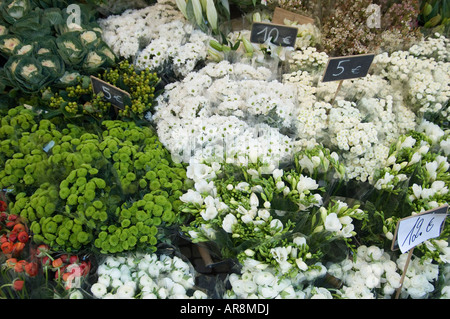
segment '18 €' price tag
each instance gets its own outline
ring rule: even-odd
[[[392,250],[399,249],[403,253],[420,244],[429,239],[439,237],[444,226],[444,223],[447,216],[448,204],[440,207],[412,216],[399,220],[396,230],[392,247]]]

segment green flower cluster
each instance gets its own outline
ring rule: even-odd
[[[152,192],[163,191],[169,198],[174,199],[179,197],[184,186],[184,181],[186,178],[186,172],[182,165],[173,163],[169,153],[159,141],[156,134],[148,127],[139,127],[134,122],[114,121],[103,121],[103,140],[98,147],[103,153],[104,157],[112,161],[114,167],[121,184],[123,193],[130,194],[143,190]]]
[[[56,214],[50,217],[43,217],[37,222],[33,222],[30,227],[33,234],[33,238],[35,242],[48,244],[54,250],[61,250],[69,252],[75,251],[80,249],[91,242],[93,237],[92,230],[87,229],[85,225],[80,220],[71,218],[61,214]]]
[[[30,110],[26,108],[22,106],[15,108],[9,110],[2,115],[0,122],[0,164],[3,166],[7,158],[11,158],[17,152],[18,148],[18,140],[22,132],[30,132],[36,123],[34,120],[34,113]]]
[[[28,197],[26,192],[21,192],[15,196],[15,202],[11,202],[10,207],[11,213],[15,214],[24,218],[31,223],[43,217],[48,217],[52,216],[60,202],[59,200],[58,189],[56,185],[47,182],[40,185],[41,186]]]
[[[62,133],[57,130],[55,125],[47,120],[42,120],[38,123],[35,122],[31,111],[23,107],[19,107],[9,111],[7,116],[2,119],[2,125],[0,129],[0,134],[3,139],[1,150],[2,166],[3,168],[0,172],[0,188],[5,189],[14,189],[18,192],[23,191],[24,187],[31,186],[36,186],[49,180],[47,172],[49,169],[48,156],[46,151],[50,143],[54,143],[62,137]]]
[[[158,227],[163,220],[170,222],[170,218],[172,217],[171,204],[165,197],[161,196],[163,201],[169,205],[164,207],[167,209],[165,212],[163,206],[156,204],[157,200],[154,200],[154,196],[149,193],[139,200],[133,203],[124,203],[121,207],[116,209],[116,217],[119,223],[101,228],[102,230],[94,241],[94,245],[103,253],[115,253],[137,248],[145,249],[150,248],[149,250],[153,251],[157,250],[155,246],[157,242]]]
[[[104,120],[100,127],[93,125],[80,126],[73,124],[56,125],[57,120],[40,119],[33,111],[20,107],[10,110],[2,120],[0,130],[5,138],[1,154],[3,161],[0,167],[0,186],[9,189],[11,211],[26,219],[34,233],[33,238],[36,243],[45,243],[57,250],[75,251],[89,244],[104,252],[115,252],[138,248],[153,250],[161,236],[160,231],[179,221],[178,210],[181,203],[179,199],[185,187],[186,171],[182,164],[173,163],[169,152],[164,148],[151,128],[138,126],[135,122]],[[17,128],[24,123],[29,123],[25,130]],[[13,128],[15,134],[10,134],[9,126]],[[121,238],[115,246],[117,236]]]
[[[136,71],[133,66],[127,61],[122,61],[115,67],[109,69],[97,75],[98,78],[130,94],[129,101],[124,100],[124,109],[114,106],[114,109],[111,102],[105,99],[105,93],[101,92],[97,94],[93,93],[90,77],[86,76],[77,76],[74,84],[63,89],[56,91],[49,88],[42,90],[42,95],[43,107],[52,110],[57,109],[67,117],[78,117],[81,115],[88,115],[98,119],[114,119],[117,115],[120,117],[134,117],[141,120],[147,112],[151,110],[155,96],[155,89],[160,80],[156,73],[151,73],[148,68],[141,71]]]

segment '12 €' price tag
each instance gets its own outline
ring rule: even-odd
[[[444,223],[447,216],[448,208],[448,204],[410,217],[399,220],[397,225],[396,232],[392,246],[392,250],[400,249],[402,253],[403,253],[420,244],[429,239],[439,237],[444,226]]]

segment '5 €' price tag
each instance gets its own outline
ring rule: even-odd
[[[363,54],[359,55],[350,56],[342,57],[334,57],[329,59],[325,72],[322,79],[323,82],[335,81],[339,81],[349,79],[364,77],[366,76],[373,61],[375,56],[374,54]]]
[[[448,206],[446,203],[446,205],[412,216],[399,220],[396,230],[392,247],[392,250],[399,249],[403,253],[429,239],[439,237],[444,226],[444,223],[447,216]]]

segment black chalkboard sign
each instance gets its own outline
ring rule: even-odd
[[[106,82],[98,78],[91,76],[91,82],[94,94],[98,94],[102,91],[104,99],[121,109],[125,109],[125,106],[131,104],[131,97],[129,93]]]
[[[265,43],[269,38],[271,42],[277,45],[284,46],[294,46],[296,42],[297,33],[299,28],[280,25],[269,23],[264,23],[254,22],[252,26],[250,41],[254,43]]]
[[[358,55],[342,57],[329,58],[328,64],[325,71],[322,81],[325,82],[342,80],[362,77],[366,76],[373,61],[375,56],[374,54],[361,54],[363,55]]]

